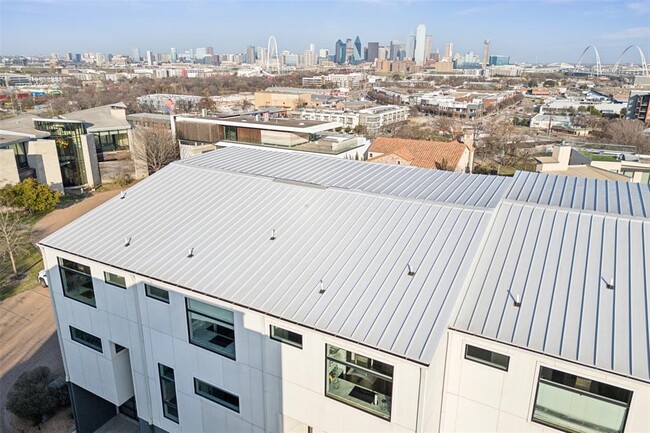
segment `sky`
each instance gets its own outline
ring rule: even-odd
[[[346,1],[276,0],[258,1],[244,0],[0,0],[0,55],[42,55],[93,52],[130,55],[132,47],[139,47],[142,55],[148,50],[168,53],[173,46],[180,52],[193,48],[212,46],[216,53],[241,53],[250,45],[266,47],[269,36],[274,35],[279,49],[302,53],[311,44],[333,51],[336,40],[359,36],[364,46],[370,41],[388,45],[392,39],[404,42],[418,24],[425,24],[433,39],[433,51],[443,52],[445,42],[454,42],[454,51],[462,54],[471,51],[481,55],[485,38],[491,39],[491,54],[510,55],[513,62],[561,62],[576,63],[587,46],[592,45],[598,49],[603,64],[614,63],[627,46],[637,44],[650,57],[650,1],[570,0],[452,1],[420,0],[350,0]],[[630,49],[623,59],[624,63],[639,63],[639,53]],[[595,63],[595,53],[591,50],[584,55],[584,63]]]

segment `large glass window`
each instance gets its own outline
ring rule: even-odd
[[[86,304],[96,307],[96,303],[92,279],[89,267],[63,258],[58,258],[59,267],[63,288],[63,292],[65,296]]]
[[[174,369],[161,364],[158,364],[163,410],[163,415],[167,418],[177,423],[179,422],[178,410],[175,383]]]
[[[195,393],[216,403],[239,413],[240,410],[239,405],[239,397],[226,391],[214,386],[195,378],[194,383]]]
[[[332,345],[326,345],[326,395],[346,403],[377,416],[390,420],[391,414],[392,386],[393,378],[393,366],[369,358]]]
[[[70,326],[70,332],[72,340],[97,351],[101,353],[103,352],[102,346],[100,338],[79,329]]]
[[[234,317],[233,312],[188,298],[187,301],[187,311],[190,343],[194,344],[235,360],[235,350]]]
[[[233,126],[224,126],[224,138],[227,140],[233,141],[237,141],[237,128]]]
[[[532,421],[540,423],[567,432],[595,433],[608,432],[623,432],[626,418],[633,392],[621,388],[560,371],[541,366]]]
[[[84,123],[73,121],[41,120],[34,120],[35,129],[50,132],[50,139],[55,140],[61,171],[64,186],[68,187],[81,186],[87,182],[83,156],[83,149],[82,136],[86,134],[86,129]]]

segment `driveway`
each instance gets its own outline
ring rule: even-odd
[[[14,417],[5,409],[7,393],[20,374],[36,367],[45,365],[54,370],[63,371],[63,364],[56,333],[56,326],[48,288],[41,288],[35,280],[33,288],[0,302],[0,432],[18,433],[9,420]],[[55,210],[40,220],[32,229],[32,242],[38,241],[118,194],[120,190],[99,193],[69,207]]]

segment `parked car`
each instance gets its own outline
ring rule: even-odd
[[[48,287],[48,277],[45,269],[43,269],[39,271],[38,276],[38,280],[41,286],[45,288],[46,287]]]

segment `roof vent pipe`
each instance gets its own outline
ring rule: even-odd
[[[194,249],[193,247],[189,249],[188,253],[187,258],[191,258],[195,255],[193,253]]]
[[[275,229],[272,229],[271,232],[270,240],[274,240],[276,239],[275,234]]]
[[[319,294],[324,294],[325,292],[324,284],[322,278],[319,283]]]
[[[415,274],[415,270],[411,267],[410,263],[407,264],[408,270],[408,275],[410,276],[414,276]]]

